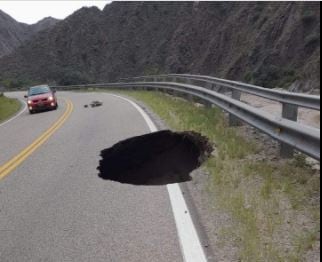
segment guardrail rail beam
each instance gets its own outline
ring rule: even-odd
[[[192,102],[197,101],[206,101],[206,105],[215,105],[227,112],[230,116],[230,124],[237,127],[241,123],[246,123],[267,134],[281,143],[281,153],[282,157],[292,157],[295,149],[320,161],[321,150],[320,149],[320,130],[315,128],[310,127],[297,122],[298,112],[299,107],[307,108],[320,111],[320,97],[270,90],[260,87],[227,80],[204,76],[171,74],[173,75],[163,75],[143,77],[136,77],[131,79],[127,82],[123,82],[125,79],[117,83],[107,83],[87,85],[80,85],[57,87],[71,90],[92,87],[100,88],[141,89],[148,89],[161,90],[176,95],[183,95]],[[282,116],[278,116],[265,112],[245,103],[241,102],[241,93],[247,93],[275,101],[280,102],[283,106]]]

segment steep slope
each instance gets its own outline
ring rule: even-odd
[[[28,38],[28,25],[20,23],[19,23],[9,16],[0,10],[0,57],[6,54],[8,54],[19,45]]]
[[[63,84],[108,81],[113,81],[120,77],[156,73],[180,73],[187,72],[205,74],[250,82],[270,87],[287,87],[298,80],[308,89],[319,88],[320,76],[320,3],[281,2],[277,3],[267,2],[245,2],[241,3],[231,2],[114,2],[101,11],[96,8],[83,8],[52,28],[37,35],[32,41],[18,49],[15,53],[0,60],[0,76],[4,79],[18,77],[35,81],[45,81]]]
[[[41,20],[36,23],[29,26],[30,30],[33,33],[31,34],[35,34],[39,32],[50,28],[57,24],[60,20],[56,19],[52,17],[47,17]]]
[[[29,39],[35,34],[41,31],[51,27],[56,24],[59,20],[52,18],[46,18],[33,25],[29,25],[18,22],[4,12],[0,10],[0,57],[1,57],[10,53],[14,50],[24,42]]]

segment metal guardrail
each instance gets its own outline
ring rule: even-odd
[[[156,78],[159,81],[168,81],[169,78],[173,81],[177,82],[177,80],[187,80],[187,84],[193,84],[193,81],[198,81],[197,85],[202,84],[202,86],[208,89],[220,92],[220,89],[224,88],[232,90],[238,91],[265,98],[271,100],[296,106],[320,111],[321,105],[319,96],[308,95],[306,94],[293,93],[285,91],[270,89],[254,85],[223,79],[208,76],[185,74],[170,74],[166,75],[161,75],[143,76],[131,78],[124,78],[120,80],[143,80],[141,81],[152,79],[153,82]]]
[[[116,83],[108,83],[87,85],[65,86],[57,86],[53,88],[67,90],[71,90],[94,87],[95,88],[114,88],[127,89],[138,88],[162,90],[167,90],[182,93],[189,96],[193,96],[218,106],[234,117],[251,125],[291,148],[296,149],[320,161],[320,130],[298,123],[282,117],[279,117],[266,113],[251,106],[221,93],[202,87],[190,84],[170,82],[130,82],[126,83],[122,82]]]
[[[318,96],[287,92],[280,90],[269,89],[262,87],[229,80],[208,76],[185,74],[169,74],[167,75],[162,75],[142,76],[133,78],[129,78],[126,80],[139,81],[137,80],[150,81],[171,81],[185,83],[200,86],[221,93],[230,94],[234,99],[239,100],[241,99],[241,94],[245,93],[282,103],[282,117],[293,121],[297,121],[300,107],[307,108],[320,111],[320,97]],[[282,144],[281,149],[281,155],[285,158],[294,156],[294,151],[292,147],[286,144]],[[230,116],[230,122],[232,126],[237,126],[241,123],[232,113]]]

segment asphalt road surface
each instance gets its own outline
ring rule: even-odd
[[[182,247],[170,201],[169,194],[166,186],[136,186],[101,180],[96,169],[100,159],[100,151],[124,139],[150,132],[147,123],[139,112],[129,103],[119,98],[107,94],[93,93],[64,93],[59,93],[60,105],[58,110],[30,115],[26,110],[10,122],[0,125],[0,262],[29,261],[113,261],[117,262],[134,261],[142,262],[149,261],[189,261],[182,252]],[[103,106],[94,108],[84,108],[84,104],[90,104],[94,99],[104,102]],[[17,159],[11,163],[14,167],[7,172],[5,164],[18,155]],[[12,97],[24,98],[22,92],[8,94]],[[38,144],[33,142],[42,135],[43,139]],[[18,154],[31,145],[28,151]],[[14,166],[20,161],[20,165]]]

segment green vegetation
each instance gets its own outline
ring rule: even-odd
[[[306,37],[305,40],[305,47],[315,47],[316,45],[320,45],[320,41],[321,37],[320,38],[320,33],[312,33],[312,34]]]
[[[1,85],[9,89],[13,89],[26,87],[32,85],[32,81],[26,80],[17,79],[5,78],[0,78],[0,87]]]
[[[284,88],[289,88],[295,81],[300,79],[302,77],[299,75],[293,70],[285,68],[281,68],[277,66],[269,65],[261,68],[257,71],[249,71],[244,74],[243,80],[247,83],[249,83],[261,86],[268,88],[277,88],[275,87]],[[312,41],[316,41],[313,38]],[[312,40],[307,40],[310,41]]]
[[[87,84],[91,82],[91,80],[89,76],[84,73],[81,72],[73,69],[73,68],[68,67],[66,68],[62,69],[64,70],[58,69],[56,72],[55,79],[59,79],[58,84],[61,85],[68,85],[83,84]]]
[[[14,115],[14,114],[18,112],[21,107],[21,105],[19,101],[18,100],[5,97],[4,95],[0,93],[0,123]]]
[[[149,75],[160,75],[164,74],[164,72],[161,68],[160,70],[160,67],[156,65],[154,66],[149,66],[146,68],[145,69],[143,74],[141,74],[146,76]]]
[[[304,11],[302,18],[303,23],[307,26],[309,26],[315,23],[316,19],[316,14],[314,10],[312,10],[308,9]]]
[[[244,76],[244,81],[247,83],[253,84],[254,82],[254,77],[253,72],[247,72]]]
[[[304,256],[314,245],[319,238],[320,226],[320,176],[307,166],[301,155],[291,161],[280,161],[258,160],[258,155],[265,150],[254,144],[241,136],[236,128],[229,128],[221,110],[217,108],[210,108],[198,107],[182,99],[169,96],[161,93],[141,91],[129,91],[124,93],[144,102],[148,106],[164,120],[170,128],[181,131],[186,130],[193,130],[201,133],[211,139],[217,147],[214,155],[205,165],[211,175],[211,182],[209,186],[210,195],[213,196],[213,204],[216,212],[225,212],[231,216],[233,223],[222,228],[218,228],[221,239],[219,245],[224,245],[229,241],[239,248],[239,261],[304,261]]]

